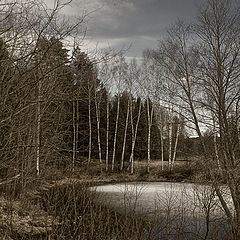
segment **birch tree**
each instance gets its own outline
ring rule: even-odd
[[[221,199],[225,211],[232,225],[233,239],[238,239],[240,236],[240,196],[238,180],[238,168],[239,162],[236,151],[237,151],[234,134],[231,130],[232,118],[237,119],[239,116],[233,113],[233,109],[239,109],[239,82],[238,80],[240,69],[239,61],[240,57],[240,50],[239,40],[240,32],[239,23],[240,15],[239,6],[234,6],[233,2],[229,1],[217,1],[213,0],[208,2],[207,6],[200,11],[199,16],[199,21],[196,25],[196,35],[202,39],[200,46],[204,46],[204,49],[199,48],[200,59],[202,64],[200,69],[204,77],[199,79],[203,82],[204,91],[214,99],[213,106],[204,102],[206,108],[210,110],[218,120],[219,130],[219,153],[221,157],[221,166],[229,186],[234,205],[234,214],[230,214],[229,206]]]
[[[122,172],[124,165],[124,160],[126,147],[127,133],[129,121],[130,104],[130,96],[128,96],[127,106],[127,110],[125,122],[124,135],[123,144],[122,151],[121,160],[120,169]]]
[[[178,117],[175,117],[175,123],[174,121],[175,129],[175,138],[173,151],[173,155],[171,161],[171,165],[170,169],[171,171],[173,170],[176,159],[177,154],[177,150],[179,138],[180,133],[181,129],[180,117],[180,113]]]
[[[146,142],[148,142],[147,151],[148,154],[146,155],[148,156],[147,159],[147,171],[149,174],[150,170],[151,153],[151,132],[153,121],[153,106],[151,106],[150,101],[149,97],[148,99],[147,97],[147,113],[148,129],[148,138],[147,136],[148,141]]]
[[[139,120],[140,122],[141,111],[142,105],[141,100],[139,97],[135,107],[135,110],[137,110],[137,115],[135,117],[137,118],[135,122],[134,119],[133,113],[134,115],[133,103],[131,103],[130,112],[131,121],[132,139],[131,152],[129,161],[130,167],[130,173],[133,174],[134,170],[134,153],[136,142],[138,130]]]
[[[148,129],[147,134],[147,173],[151,172],[150,171],[151,151],[151,132],[153,120],[153,115],[154,111],[153,106],[150,99],[153,95],[154,90],[153,88],[154,82],[153,77],[154,75],[152,71],[152,65],[147,63],[151,62],[149,61],[148,60],[146,56],[145,57],[143,63],[141,67],[142,69],[142,74],[141,72],[142,77],[140,77],[139,82],[143,97],[146,99],[147,125]]]
[[[40,40],[47,36],[48,40],[55,36],[58,40],[62,40],[69,36],[79,32],[79,28],[82,23],[84,16],[70,22],[60,21],[59,15],[63,7],[67,6],[66,2],[56,1],[52,9],[48,8],[43,1],[8,1],[8,4],[2,4],[0,10],[1,15],[0,26],[0,34],[6,43],[12,58],[15,70],[15,78],[18,78],[17,84],[13,89],[11,81],[8,82],[8,89],[11,90],[11,94],[16,96],[16,102],[18,102],[12,110],[12,113],[1,118],[1,124],[11,123],[13,127],[12,136],[18,131],[18,136],[15,142],[18,146],[18,157],[25,152],[25,156],[30,160],[28,166],[24,164],[32,172],[31,160],[35,159],[34,173],[40,174],[40,165],[41,155],[44,155],[45,161],[49,160],[54,151],[50,151],[50,144],[56,151],[57,147],[54,143],[53,139],[59,139],[55,134],[52,138],[45,138],[46,141],[41,143],[41,136],[43,120],[42,116],[56,98],[55,94],[58,88],[50,94],[52,88],[55,84],[57,78],[53,77],[59,68],[67,62],[62,61],[59,65],[55,64],[52,68],[48,64],[48,69],[44,65],[39,57],[38,64],[33,64],[33,59],[38,53],[38,48]],[[45,54],[52,51],[55,46],[49,45],[45,50]],[[45,82],[45,78],[52,78],[46,86]],[[44,68],[48,71],[42,72],[40,77],[40,71]],[[17,125],[11,121],[19,119]],[[35,71],[37,77],[32,76]],[[35,153],[32,152],[35,148]],[[56,125],[55,131],[58,127]],[[45,150],[42,151],[44,146]],[[49,147],[47,152],[47,146]]]
[[[99,161],[101,165],[102,161],[102,151],[101,144],[100,127],[100,118],[101,120],[100,115],[101,112],[100,107],[101,97],[100,92],[98,95],[96,83],[96,77],[95,79],[95,84],[94,82],[95,90],[95,109],[96,113],[97,129],[97,137],[98,147]]]
[[[109,169],[109,137],[110,129],[109,131],[110,115],[110,99],[109,95],[111,91],[111,89],[113,85],[113,74],[110,67],[111,61],[109,62],[105,62],[101,64],[98,70],[98,75],[101,80],[101,81],[107,92],[106,95],[106,137],[105,162],[105,167],[106,173]]]
[[[169,111],[168,126],[168,141],[169,139],[168,144],[168,167],[170,171],[171,168],[172,154],[172,150],[173,134],[173,108],[171,107],[169,107]]]
[[[133,59],[130,64],[129,69],[129,74],[127,86],[129,90],[129,103],[130,107],[129,109],[131,132],[131,149],[129,161],[129,165],[128,169],[129,169],[131,174],[133,174],[134,170],[134,152],[136,143],[138,128],[139,123],[141,114],[141,109],[142,105],[140,97],[136,103],[135,103],[133,99],[133,96],[137,97],[138,95],[139,89],[139,85],[137,85],[137,79],[140,77],[140,73],[135,59]],[[136,113],[136,115],[133,114]]]
[[[234,127],[234,122],[239,118],[236,109],[239,109],[239,81],[238,81],[240,69],[239,61],[240,57],[239,37],[240,33],[239,22],[240,16],[239,7],[232,1],[223,1],[209,0],[199,11],[197,21],[192,28],[181,23],[175,26],[174,30],[170,31],[168,40],[161,45],[162,51],[160,51],[164,57],[162,62],[167,68],[169,72],[169,79],[176,84],[179,90],[178,98],[182,99],[182,108],[185,112],[185,116],[194,123],[196,131],[202,144],[204,158],[211,162],[211,167],[205,161],[205,166],[207,169],[220,202],[232,227],[232,239],[239,239],[240,235],[240,196],[238,180],[239,171],[238,148],[236,132],[232,131]],[[212,126],[213,122],[212,115],[217,121],[219,139],[218,152],[220,165],[222,169],[224,179],[229,187],[230,192],[233,200],[234,212],[231,211],[229,203],[225,201],[219,185],[219,180],[215,170],[211,168],[214,167],[218,170],[218,164],[215,158],[210,160],[200,126],[201,121],[204,120],[206,126]],[[201,115],[198,106],[205,110],[205,120]],[[198,36],[195,40],[198,46],[193,46],[191,37]],[[210,95],[211,103],[208,100]]]
[[[116,88],[117,105],[117,109],[115,122],[115,126],[113,144],[113,150],[112,163],[111,170],[114,171],[116,154],[116,147],[117,139],[119,124],[120,105],[120,97],[122,90],[122,86],[124,78],[127,76],[127,65],[123,56],[119,56],[116,60],[117,61],[115,66],[113,66],[114,80],[115,80]]]
[[[154,63],[156,62],[152,61],[152,60],[150,52],[146,49],[143,54],[144,59],[141,67],[142,73],[142,79],[141,77],[139,83],[143,97],[146,99],[147,119],[148,126],[147,145],[147,171],[149,174],[149,169],[151,158],[151,138],[152,136],[151,131],[153,123],[153,119],[154,115],[158,110],[160,115],[161,114],[161,110],[159,104],[156,103],[161,102],[161,95],[165,94],[160,92],[160,88],[162,84],[162,77],[161,68]],[[164,158],[163,153],[163,124],[160,116],[158,116],[158,121],[160,129],[161,141],[161,150],[162,154],[161,158],[162,162],[162,167]]]
[[[87,128],[88,134],[88,163],[90,163],[92,155],[92,149],[93,141],[92,143],[93,127],[93,121],[92,123],[93,115],[93,108],[96,112],[95,104],[97,100],[95,99],[96,95],[97,82],[96,78],[96,74],[94,66],[90,59],[88,58],[87,54],[81,51],[78,46],[74,51],[73,60],[72,64],[75,75],[75,86],[76,90],[75,95],[75,99],[77,108],[76,109],[76,113],[77,121],[75,122],[76,126],[76,133],[77,135],[75,139],[76,141],[79,137],[79,131],[78,133],[79,125],[79,114],[83,117],[85,113],[83,113],[83,108],[86,108],[87,113],[88,129]],[[84,124],[86,123],[82,122],[82,128],[86,128]],[[81,102],[81,107],[80,109],[79,102]],[[76,144],[79,145],[78,141]],[[83,137],[83,135],[80,136]]]

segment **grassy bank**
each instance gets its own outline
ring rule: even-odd
[[[51,239],[58,240],[68,239],[79,240],[85,240],[92,239],[96,240],[111,239],[121,239],[125,240],[130,239],[145,239],[147,233],[150,237],[151,231],[151,224],[146,219],[144,220],[134,215],[122,215],[117,212],[97,204],[97,196],[95,192],[89,190],[89,184],[76,182],[76,181],[60,184],[50,184],[47,182],[41,182],[37,181],[34,183],[39,185],[38,189],[33,189],[29,188],[26,192],[22,193],[17,196],[12,196],[14,184],[12,184],[12,188],[5,189],[4,194],[0,199],[0,209],[1,213],[0,224],[0,239],[17,240],[28,240],[32,239],[39,240]]]
[[[45,177],[49,180],[62,180],[65,178],[72,178],[77,179],[82,182],[92,182],[96,184],[102,183],[117,182],[147,181],[148,182],[162,182],[166,181],[175,182],[203,182],[206,180],[202,173],[198,170],[201,170],[193,164],[186,161],[180,161],[176,162],[174,169],[170,171],[168,168],[168,163],[164,161],[164,166],[162,171],[162,166],[160,161],[155,161],[150,164],[150,170],[149,174],[146,170],[147,169],[146,162],[140,161],[135,163],[135,170],[133,174],[131,174],[126,167],[122,172],[118,169],[111,171],[106,172],[104,164],[101,165],[96,161],[89,164],[85,163],[76,165],[74,172],[70,169],[55,169],[54,171],[51,169],[44,172]]]
[[[96,192],[89,189],[93,182],[86,183],[71,179],[64,181],[45,181],[35,180],[34,187],[29,186],[27,190],[14,195],[14,183],[7,187],[1,197],[0,206],[1,215],[0,224],[0,239],[17,240],[35,240],[102,240],[146,240],[173,239],[180,240],[184,236],[190,236],[190,239],[203,239],[204,235],[199,235],[201,228],[198,221],[192,219],[194,224],[189,233],[185,209],[180,207],[177,212],[173,212],[172,206],[173,196],[169,195],[167,201],[169,204],[163,212],[160,208],[161,215],[156,212],[151,219],[141,216],[136,211],[128,211],[123,214],[113,208],[109,208],[107,204],[101,204],[101,196]],[[219,222],[207,222],[207,214],[205,219],[203,219],[203,224],[211,224],[211,231],[207,232],[207,239],[232,239],[230,238],[219,238],[223,232],[218,225]],[[207,202],[212,198],[206,198],[204,203],[212,205],[215,202]]]
[[[135,166],[135,173],[131,174],[126,170],[122,172],[117,171],[105,173],[102,166],[95,163],[78,165],[73,172],[67,169],[60,169],[46,168],[40,179],[33,178],[23,185],[21,179],[17,179],[10,183],[1,185],[0,208],[1,215],[0,222],[0,239],[17,240],[28,240],[33,239],[40,240],[44,239],[55,240],[82,239],[80,240],[97,239],[106,240],[110,239],[123,240],[132,239],[136,240],[147,239],[151,240],[160,239],[156,231],[164,234],[172,229],[173,226],[158,216],[155,216],[154,220],[144,219],[132,212],[123,215],[118,212],[103,206],[97,201],[98,195],[93,191],[89,191],[89,186],[113,182],[150,181],[186,181],[191,182],[196,181],[200,181],[199,174],[192,166],[185,162],[181,162],[176,165],[173,171],[168,171],[165,165],[163,172],[158,162],[152,163],[150,167],[150,173],[146,173],[146,165],[141,162],[137,162]],[[165,222],[165,226],[160,230],[156,228],[159,222]],[[179,234],[174,237],[174,239],[180,239],[182,229],[179,226]]]

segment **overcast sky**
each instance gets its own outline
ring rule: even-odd
[[[161,38],[166,33],[166,29],[178,19],[182,19],[189,21],[195,17],[197,7],[206,0],[73,0],[70,6],[64,10],[66,15],[81,15],[83,11],[92,12],[88,17],[87,30],[87,37],[83,48],[86,50],[92,50],[97,46],[99,50],[102,50],[109,47],[116,49],[126,49],[130,47],[126,54],[129,57],[141,57],[143,50],[147,48],[153,48],[157,46],[157,40]],[[55,0],[44,0],[49,3]]]

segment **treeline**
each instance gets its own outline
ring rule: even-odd
[[[77,164],[82,163],[99,162],[106,171],[127,170],[133,174],[135,160],[146,160],[148,173],[151,160],[161,160],[162,164],[158,167],[162,169],[164,160],[168,161],[168,169],[172,169],[177,157],[187,158],[193,155],[201,154],[200,142],[189,138],[185,125],[188,121],[182,100],[175,100],[179,91],[175,84],[166,75],[166,71],[154,54],[147,51],[143,54],[143,60],[137,63],[135,59],[127,61],[121,53],[99,59],[91,58],[80,49],[79,30],[83,24],[85,16],[75,21],[61,18],[61,9],[66,6],[58,0],[51,11],[41,2],[27,3],[13,1],[2,5],[1,10],[2,16],[0,24],[0,69],[1,73],[0,86],[0,130],[1,136],[0,141],[1,175],[20,175],[23,179],[34,174],[38,175],[43,171],[52,166],[68,168],[74,170]],[[68,47],[69,42],[74,45]]]
[[[168,160],[168,169],[172,169],[177,156],[184,155],[188,152],[189,144],[185,144],[187,138],[184,119],[173,104],[162,100],[164,95],[159,90],[163,84],[161,72],[152,59],[146,54],[142,63],[137,63],[134,59],[128,63],[121,53],[99,59],[91,58],[80,49],[79,30],[83,23],[85,15],[80,19],[63,19],[57,22],[57,18],[61,19],[61,9],[66,6],[58,0],[51,11],[42,2],[26,3],[13,1],[2,5],[1,11],[2,15],[0,37],[0,69],[1,73],[0,86],[0,140],[1,176],[21,176],[23,180],[32,175],[39,175],[51,166],[68,168],[74,170],[77,164],[82,163],[99,162],[106,171],[127,170],[133,174],[135,160],[141,160],[146,161],[147,165],[146,171],[149,172],[150,161],[157,159],[163,161]],[[69,46],[69,42],[74,45]]]
[[[157,103],[152,101],[148,92],[141,85],[146,81],[142,65],[136,65],[135,59],[128,64],[121,55],[97,66],[78,46],[74,48],[71,57],[59,37],[41,36],[36,43],[34,52],[28,60],[28,64],[20,65],[21,61],[14,62],[14,53],[10,54],[9,45],[1,38],[1,99],[1,146],[0,150],[2,162],[2,169],[11,169],[22,174],[36,171],[37,175],[47,166],[61,166],[74,168],[77,163],[84,162],[98,161],[104,165],[106,170],[112,171],[127,168],[133,173],[135,159],[140,160],[162,159],[174,162],[176,158],[176,153],[179,148],[178,143],[180,138],[184,139],[185,135],[183,119]]]
[[[90,163],[91,158],[98,159],[106,164],[106,170],[123,169],[124,164],[133,169],[133,165],[130,164],[136,159],[140,160],[147,159],[156,159],[167,158],[164,153],[168,154],[166,149],[169,147],[167,141],[169,131],[171,131],[172,137],[171,142],[175,142],[171,148],[171,153],[175,151],[174,147],[180,135],[183,137],[183,121],[181,124],[179,118],[175,116],[170,119],[168,112],[162,107],[158,109],[154,107],[151,99],[136,91],[139,83],[140,77],[142,77],[141,66],[137,66],[135,62],[127,63],[121,55],[110,62],[101,64],[93,75],[98,77],[97,79],[87,82],[86,86],[79,81],[75,86],[78,93],[82,92],[79,97],[75,95],[78,99],[74,102],[74,122],[73,129],[76,133],[75,138],[69,142],[77,142],[73,149],[77,152],[74,157],[81,156],[85,156]],[[165,120],[165,124],[162,119],[157,119],[156,112],[162,116]],[[138,79],[132,79],[133,76],[138,76]],[[83,98],[85,92],[85,98]],[[163,124],[164,126],[160,129]]]
[[[73,19],[63,18],[61,10],[67,5],[57,0],[51,10],[41,1],[22,2],[13,0],[0,4],[0,167],[2,176],[22,176],[23,183],[33,175],[40,175],[48,166],[68,167],[73,171],[79,162],[97,162],[108,171],[127,169],[133,174],[135,159],[145,159],[147,163],[147,173],[152,159],[167,160],[170,171],[177,157],[187,153],[186,157],[196,154],[221,203],[227,218],[232,227],[232,239],[240,239],[240,190],[239,186],[240,132],[239,112],[240,94],[239,78],[240,74],[240,50],[239,7],[237,1],[209,0],[198,11],[196,20],[190,24],[179,21],[169,29],[165,38],[160,41],[157,49],[144,51],[142,63],[136,63],[136,59],[128,63],[121,54],[111,57],[92,60],[89,56],[80,50],[81,42],[79,38],[84,37],[84,17]],[[186,124],[199,136],[194,140],[187,138]],[[229,194],[222,190],[222,181],[229,187]],[[228,197],[232,197],[232,205],[227,201]],[[73,46],[66,46],[73,42]]]

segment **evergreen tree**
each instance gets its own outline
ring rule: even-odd
[[[68,65],[68,51],[63,46],[62,42],[53,36],[49,39],[46,37],[42,37],[37,44],[36,54],[34,56],[33,63],[35,68],[35,72],[32,72],[35,83],[34,94],[33,99],[36,103],[36,116],[35,137],[37,165],[37,171],[39,171],[39,162],[55,164],[61,164],[61,160],[64,158],[63,154],[66,147],[65,141],[64,124],[66,124],[65,105],[65,100],[69,93],[70,85],[72,77],[72,74]]]
[[[75,116],[73,116],[73,121],[75,117],[75,121],[76,127],[75,132],[76,150],[81,156],[88,157],[88,162],[92,158],[97,158],[98,156],[96,124],[96,113],[95,102],[96,92],[99,86],[99,82],[96,76],[96,71],[93,64],[88,57],[86,53],[82,52],[78,46],[74,51],[71,66],[73,70],[74,74],[74,82],[72,100],[74,105],[72,109],[75,110]],[[74,142],[74,139],[71,140]],[[74,123],[73,126],[74,129]]]
[[[13,130],[12,122],[14,120],[10,117],[14,115],[14,109],[16,109],[18,103],[15,97],[12,93],[15,89],[16,85],[16,79],[14,75],[15,70],[13,62],[8,51],[7,45],[5,43],[2,38],[0,41],[0,114],[0,157],[1,161],[0,166],[0,177],[7,174],[12,171],[14,165],[13,162],[17,157],[16,152],[16,147],[17,143],[16,136],[12,134]]]

